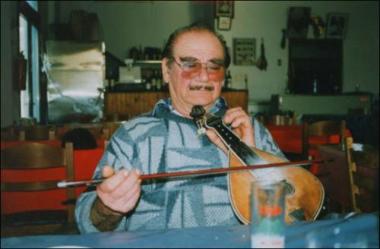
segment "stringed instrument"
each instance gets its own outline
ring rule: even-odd
[[[285,167],[275,167],[260,169],[231,172],[228,175],[228,186],[230,199],[233,209],[239,220],[245,224],[249,224],[251,220],[250,204],[251,182],[256,181],[263,180],[284,181],[286,188],[286,199],[285,222],[290,223],[302,220],[315,220],[322,208],[324,197],[324,191],[323,186],[318,178],[302,167],[292,166]],[[213,129],[229,149],[229,166],[233,168],[248,165],[276,163],[285,162],[285,160],[274,155],[255,148],[251,148],[241,141],[239,137],[224,124],[221,118],[205,112],[202,106],[194,106],[190,115],[192,116],[201,133],[205,131],[205,128]]]

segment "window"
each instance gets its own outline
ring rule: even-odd
[[[38,122],[40,122],[40,85],[39,74],[40,70],[39,55],[39,34],[38,30],[39,26],[39,18],[37,1],[21,1],[19,7],[20,10],[19,15],[19,52],[22,53],[27,61],[26,82],[26,88],[20,91],[20,109],[21,118],[33,118]]]
[[[331,95],[340,94],[342,89],[342,58],[343,44],[341,39],[290,39],[289,44],[289,67],[288,71],[289,79],[288,86],[290,93],[297,94],[329,94]]]

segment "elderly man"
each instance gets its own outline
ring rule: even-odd
[[[206,131],[206,136],[198,136],[196,126],[189,115],[194,105],[202,105],[207,112],[220,116],[247,145],[284,157],[268,132],[262,125],[247,115],[242,108],[227,108],[226,102],[220,97],[226,70],[230,62],[228,51],[222,38],[209,28],[197,25],[192,25],[177,30],[170,36],[163,51],[162,70],[164,81],[169,84],[170,98],[158,102],[150,113],[144,114],[126,122],[115,132],[94,174],[94,178],[108,178],[94,190],[82,194],[77,203],[76,210],[76,219],[81,232],[114,231],[123,231],[176,228],[202,226],[228,225],[240,223],[229,201],[227,175],[220,175],[142,182],[139,177],[142,173],[147,174],[222,167],[228,167],[227,149],[212,129]]]

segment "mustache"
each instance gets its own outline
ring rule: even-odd
[[[192,90],[201,90],[212,91],[216,88],[214,86],[210,85],[204,85],[199,84],[195,85],[190,85],[189,89]]]

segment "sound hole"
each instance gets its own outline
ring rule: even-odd
[[[291,195],[295,193],[295,188],[289,183],[285,180],[284,181],[284,191],[285,195]]]

